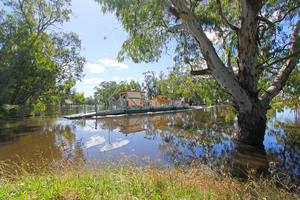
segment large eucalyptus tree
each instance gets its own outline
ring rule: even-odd
[[[293,70],[298,70],[300,51],[299,44],[300,38],[299,34],[300,24],[299,14],[300,2],[296,0],[178,0],[96,0],[102,7],[103,12],[114,12],[129,34],[128,40],[124,42],[123,47],[119,54],[119,59],[123,60],[126,55],[136,62],[150,62],[157,61],[169,47],[177,44],[176,50],[177,54],[176,61],[191,66],[191,75],[209,75],[215,78],[230,95],[238,113],[238,125],[236,138],[240,141],[255,145],[263,145],[266,123],[266,113],[270,106],[270,102],[283,88]],[[201,64],[204,59],[206,64]]]

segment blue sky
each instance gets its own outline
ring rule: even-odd
[[[86,97],[93,96],[95,86],[99,85],[100,81],[115,81],[119,82],[123,80],[128,80],[133,79],[142,83],[143,79],[143,72],[150,71],[154,71],[158,73],[161,71],[167,72],[167,68],[173,66],[174,62],[170,56],[166,55],[157,63],[145,63],[135,64],[130,59],[126,60],[122,63],[118,63],[116,59],[118,53],[121,49],[122,44],[128,37],[128,35],[116,18],[113,14],[103,15],[100,9],[100,6],[92,0],[72,0],[72,9],[73,13],[69,22],[63,24],[63,31],[68,32],[74,32],[78,34],[82,42],[83,49],[81,55],[87,59],[87,63],[84,68],[83,72],[85,76],[82,81],[76,84],[76,90],[79,92],[84,92]]]

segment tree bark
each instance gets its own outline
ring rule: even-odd
[[[262,146],[263,144],[266,126],[266,117],[267,107],[262,106],[262,105],[258,98],[258,92],[257,85],[259,80],[258,59],[258,21],[257,17],[260,10],[261,10],[262,4],[261,0],[254,1],[252,0],[240,0],[240,5],[239,22],[240,26],[238,30],[238,42],[237,49],[238,53],[239,65],[238,81],[242,88],[246,91],[248,96],[251,101],[252,107],[250,111],[245,112],[240,108],[244,105],[238,107],[238,112],[237,116],[238,120],[238,124],[237,131],[235,137],[238,141],[257,146]]]
[[[258,95],[259,92],[257,87],[261,71],[259,69],[258,58],[259,54],[258,45],[258,15],[262,8],[262,0],[239,0],[240,9],[239,18],[239,27],[231,27],[223,14],[222,18],[224,23],[232,28],[237,33],[238,41],[237,47],[238,57],[238,64],[239,72],[237,77],[232,73],[228,69],[217,54],[213,45],[204,32],[196,17],[186,5],[184,0],[171,0],[174,7],[170,13],[185,24],[180,24],[180,29],[176,26],[176,31],[185,29],[195,40],[200,49],[203,56],[206,61],[208,69],[197,72],[192,72],[194,75],[206,73],[209,71],[212,75],[233,98],[233,101],[237,110],[238,126],[235,138],[239,141],[257,146],[263,145],[266,126],[266,112],[270,108],[269,103],[279,92],[284,86],[290,74],[299,61],[299,55],[288,60],[285,66],[284,65],[270,88],[259,98]],[[300,45],[293,45],[299,42],[299,32],[300,22],[298,21],[293,32],[291,37],[292,41],[292,54],[298,50]],[[220,1],[217,1],[219,4],[221,16],[222,14]]]
[[[239,83],[248,94],[253,98],[257,98],[257,86],[259,78],[258,61],[258,21],[257,17],[262,5],[261,0],[254,1],[252,0],[240,0],[240,11],[239,18],[240,27],[238,31],[238,44],[237,51],[238,49],[239,68],[239,72],[238,77]]]
[[[257,102],[253,107],[252,111],[250,112],[238,112],[237,116],[238,120],[237,133],[236,131],[235,139],[241,142],[256,146],[263,146],[264,137],[266,128],[266,124],[267,120],[266,117],[267,109],[262,106],[261,106],[260,102]]]
[[[194,15],[185,4],[183,0],[170,0],[178,11],[179,15],[179,19],[185,23],[188,31],[195,40],[200,49],[209,69],[214,77],[222,86],[233,98],[234,102],[237,106],[238,110],[244,112],[251,112],[252,106],[251,100],[248,95],[246,91],[242,88],[236,77],[232,74],[224,64],[218,55],[212,43],[208,38]]]

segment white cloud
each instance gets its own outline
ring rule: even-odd
[[[112,80],[119,80],[119,77],[112,77]]]
[[[276,21],[280,15],[281,11],[282,10],[278,10],[274,12],[270,15],[272,16],[267,16],[267,13],[265,12],[261,14],[264,18],[265,17],[269,18],[270,21]]]
[[[94,86],[86,86],[83,88],[88,89],[94,89]]]
[[[135,79],[128,77],[126,78],[125,78],[121,81],[124,81],[128,83],[130,83],[132,81],[137,81]]]
[[[101,152],[110,150],[114,149],[119,148],[128,144],[129,144],[129,140],[123,140],[123,141],[111,143],[112,144],[107,144],[103,146],[100,150]]]
[[[91,78],[87,78],[83,79],[83,83],[90,84],[98,84],[104,81],[103,79],[93,77]]]
[[[214,43],[212,44],[220,44],[221,43],[220,39],[219,39],[214,31],[205,31],[205,33],[209,40],[210,40]]]
[[[205,33],[209,40],[212,40],[210,41],[214,40],[215,36],[215,33],[212,31],[205,31]]]
[[[97,130],[94,126],[93,128],[90,124],[90,126],[87,126],[83,128],[84,131],[95,132],[99,132],[101,129],[98,128]],[[92,137],[94,137],[93,135]]]
[[[90,148],[90,147],[99,145],[104,143],[106,140],[104,137],[99,136],[95,135],[97,136],[92,136],[89,141],[86,142],[85,146],[86,148]]]
[[[219,38],[216,34],[216,32],[215,32],[211,30],[212,31],[205,31],[205,33],[209,40],[213,42],[214,45],[219,44],[221,44],[222,43],[221,38]]]
[[[99,73],[103,73],[105,70],[105,69],[102,65],[98,64],[95,64],[87,63],[85,67],[89,69],[89,72],[99,74]]]
[[[120,128],[115,128],[117,129],[113,129],[114,132],[120,132]],[[122,140],[120,137],[118,140]]]
[[[117,70],[121,70],[128,69],[128,65],[123,63],[121,63],[115,60],[107,59],[99,59],[99,63],[100,62],[106,67],[117,67]]]

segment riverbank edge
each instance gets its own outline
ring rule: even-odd
[[[29,163],[16,164],[9,164],[4,162],[0,162],[0,199],[300,199],[299,190],[294,188],[295,193],[289,192],[290,188],[283,186],[278,187],[278,180],[274,177],[270,178],[254,178],[250,176],[246,179],[241,180],[233,178],[228,175],[223,175],[203,164],[195,166],[184,166],[173,168],[167,166],[163,169],[158,169],[154,164],[144,165],[141,166],[137,164],[127,160],[125,164],[119,165],[96,162],[87,166],[82,162],[74,162],[68,161],[51,163],[51,167],[36,167],[32,168]]]
[[[32,109],[29,108],[25,106],[16,105],[12,105],[7,104],[0,106],[0,119],[18,118],[22,118],[31,116],[32,114]]]

